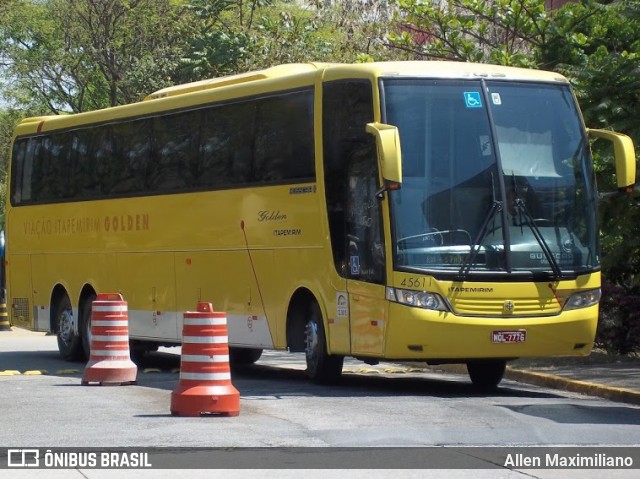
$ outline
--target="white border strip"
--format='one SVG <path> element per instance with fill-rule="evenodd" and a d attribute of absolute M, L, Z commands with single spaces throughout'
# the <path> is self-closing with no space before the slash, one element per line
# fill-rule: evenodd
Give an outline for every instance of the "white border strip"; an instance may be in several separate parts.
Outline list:
<path fill-rule="evenodd" d="M 91 322 L 91 326 L 107 327 L 112 326 L 128 326 L 129 323 L 128 320 L 93 320 L 92 318 Z"/>
<path fill-rule="evenodd" d="M 232 375 L 229 373 L 198 373 L 180 372 L 180 379 L 193 380 L 217 381 L 230 380 Z"/>
<path fill-rule="evenodd" d="M 196 318 L 184 317 L 183 325 L 192 326 L 203 325 L 207 326 L 209 325 L 220 326 L 224 326 L 227 324 L 227 320 L 226 316 L 224 317 L 216 317 Z"/>
<path fill-rule="evenodd" d="M 192 362 L 207 363 L 212 362 L 216 363 L 225 362 L 229 362 L 229 355 L 215 355 L 211 356 L 207 355 L 187 355 L 183 354 L 181 357 L 181 362 Z"/>
<path fill-rule="evenodd" d="M 92 341 L 109 342 L 127 342 L 128 345 L 129 337 L 128 335 L 122 335 L 118 336 L 114 335 L 112 336 L 92 335 L 91 338 Z"/>
<path fill-rule="evenodd" d="M 183 336 L 183 343 L 212 344 L 217 344 L 228 343 L 228 336 Z"/>

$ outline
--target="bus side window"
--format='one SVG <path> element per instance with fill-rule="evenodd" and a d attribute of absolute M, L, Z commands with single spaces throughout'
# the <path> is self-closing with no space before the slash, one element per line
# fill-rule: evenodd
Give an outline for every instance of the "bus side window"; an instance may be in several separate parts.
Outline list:
<path fill-rule="evenodd" d="M 112 193 L 120 194 L 137 193 L 147 191 L 146 178 L 146 170 L 150 161 L 151 145 L 151 120 L 143 119 L 119 124 L 114 126 L 114 134 L 118 139 L 115 145 L 116 149 L 115 162 L 117 179 L 111 190 Z"/>
<path fill-rule="evenodd" d="M 115 166 L 114 156 L 116 155 L 111 125 L 104 125 L 104 126 L 92 128 L 90 148 L 92 152 L 95 164 L 95 173 L 98 187 L 100 192 L 98 195 L 109 195 L 118 180 L 118 172 Z"/>
<path fill-rule="evenodd" d="M 290 180 L 311 181 L 315 178 L 313 144 L 313 95 L 311 90 L 298 92 L 288 92 L 280 95 L 259 100 L 257 106 L 255 153 L 253 169 L 253 180 L 258 183 L 276 183 Z"/>
<path fill-rule="evenodd" d="M 255 106 L 250 102 L 240 102 L 210 108 L 205 111 L 200 132 L 200 140 L 199 151 L 196 164 L 192 166 L 196 186 L 210 188 L 221 188 L 228 187 L 232 184 L 242 184 L 247 182 L 251 165 L 252 151 L 252 142 L 248 139 L 252 136 Z"/>
<path fill-rule="evenodd" d="M 13 206 L 15 206 L 31 200 L 31 174 L 33 158 L 32 149 L 28 153 L 28 145 L 33 144 L 33 140 L 21 140 L 15 142 L 12 154 L 12 182 L 11 201 Z"/>
<path fill-rule="evenodd" d="M 176 191 L 193 186 L 193 181 L 190 166 L 193 157 L 197 154 L 197 150 L 199 130 L 198 126 L 202 115 L 201 111 L 191 111 L 185 113 L 161 116 L 153 119 L 154 149 L 152 158 L 148 165 L 146 183 L 148 188 L 153 192 L 163 192 Z"/>
<path fill-rule="evenodd" d="M 34 161 L 31 187 L 32 185 L 32 199 L 36 202 L 45 202 L 53 197 L 51 186 L 51 182 L 55 181 L 51 169 L 51 160 L 50 156 L 51 148 L 51 137 L 42 136 L 33 139 L 34 143 L 33 157 Z"/>
<path fill-rule="evenodd" d="M 379 183 L 378 178 L 376 149 L 373 137 L 371 137 L 369 143 L 354 152 L 349 160 L 347 204 L 347 226 L 346 231 L 348 243 L 349 265 L 349 271 L 351 277 L 374 283 L 383 283 L 385 279 L 385 263 L 380 202 L 376 195 Z"/>
<path fill-rule="evenodd" d="M 258 183 L 271 183 L 283 180 L 284 166 L 286 162 L 285 158 L 291 156 L 291 148 L 294 138 L 288 138 L 289 131 L 283 128 L 283 118 L 291 115 L 286 110 L 286 103 L 280 97 L 273 97 L 258 101 L 255 142 L 254 159 L 252 171 L 252 181 Z"/>
<path fill-rule="evenodd" d="M 90 148 L 95 129 L 93 128 L 87 128 L 76 131 L 72 135 L 72 154 L 69 183 L 69 190 L 67 197 L 78 199 L 91 199 L 99 196 L 99 187 L 93 154 Z"/>

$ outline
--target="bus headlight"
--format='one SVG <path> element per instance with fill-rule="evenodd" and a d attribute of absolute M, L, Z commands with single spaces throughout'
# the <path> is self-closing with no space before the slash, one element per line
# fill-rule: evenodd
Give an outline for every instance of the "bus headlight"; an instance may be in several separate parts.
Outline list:
<path fill-rule="evenodd" d="M 600 289 L 595 289 L 597 290 L 592 290 L 576 293 L 570 296 L 566 301 L 564 306 L 564 310 L 569 310 L 585 308 L 594 305 L 598 303 L 601 297 L 601 293 Z"/>
<path fill-rule="evenodd" d="M 386 295 L 388 300 L 400 303 L 405 305 L 417 307 L 425 309 L 440 311 L 450 311 L 446 303 L 441 296 L 435 293 L 400 289 L 398 288 L 387 287 L 387 291 Z"/>

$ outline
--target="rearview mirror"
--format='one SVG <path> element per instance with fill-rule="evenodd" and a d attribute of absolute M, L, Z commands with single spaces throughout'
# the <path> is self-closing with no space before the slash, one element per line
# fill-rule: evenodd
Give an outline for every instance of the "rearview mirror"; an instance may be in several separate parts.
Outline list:
<path fill-rule="evenodd" d="M 365 130 L 376 138 L 379 166 L 384 183 L 383 190 L 394 189 L 399 189 L 402 182 L 402 166 L 400 142 L 398 128 L 394 126 L 380 123 L 368 123 Z"/>
<path fill-rule="evenodd" d="M 626 135 L 607 130 L 597 129 L 588 129 L 587 132 L 590 137 L 605 139 L 613 144 L 617 186 L 619 192 L 626 193 L 632 193 L 636 182 L 636 162 L 634 146 L 631 138 Z"/>

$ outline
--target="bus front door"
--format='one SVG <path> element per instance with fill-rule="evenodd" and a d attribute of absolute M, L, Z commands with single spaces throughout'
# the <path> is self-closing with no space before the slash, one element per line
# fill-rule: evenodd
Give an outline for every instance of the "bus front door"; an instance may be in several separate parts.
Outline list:
<path fill-rule="evenodd" d="M 349 293 L 350 323 L 351 331 L 351 350 L 353 355 L 372 356 L 380 356 L 384 354 L 384 336 L 386 320 L 387 304 L 385 297 L 385 258 L 384 237 L 382 225 L 382 209 L 380 199 L 375 195 L 378 188 L 378 175 L 376 166 L 374 145 L 370 143 L 367 148 L 360 149 L 351 157 L 348 172 L 348 178 L 346 220 L 347 289 Z"/>
<path fill-rule="evenodd" d="M 381 285 L 354 280 L 348 281 L 351 339 L 351 350 L 353 356 L 366 356 L 379 357 L 384 354 L 384 337 L 386 322 L 387 307 L 388 303 L 385 299 L 385 287 Z"/>

